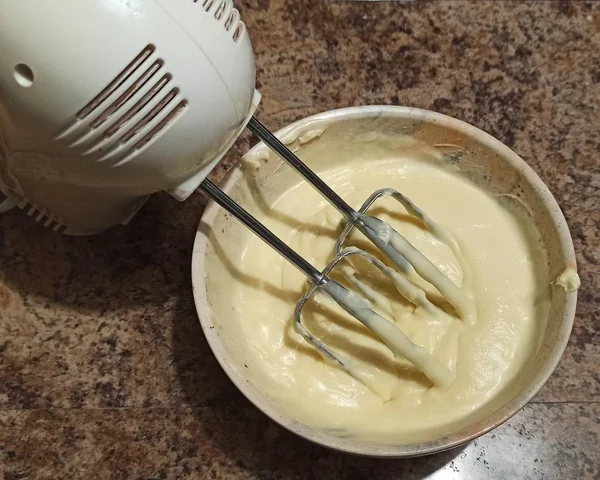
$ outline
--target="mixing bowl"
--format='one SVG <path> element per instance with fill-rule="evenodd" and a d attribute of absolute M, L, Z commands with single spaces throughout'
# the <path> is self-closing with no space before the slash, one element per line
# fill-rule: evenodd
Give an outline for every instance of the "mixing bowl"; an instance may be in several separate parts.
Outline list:
<path fill-rule="evenodd" d="M 236 264 L 242 254 L 238 240 L 244 227 L 212 202 L 206 209 L 196 235 L 192 264 L 193 292 L 200 322 L 213 353 L 231 380 L 254 405 L 285 428 L 313 442 L 345 452 L 380 457 L 403 457 L 430 454 L 455 447 L 479 436 L 501 424 L 521 409 L 542 387 L 555 368 L 565 348 L 572 328 L 577 294 L 553 282 L 565 271 L 576 272 L 576 265 L 572 242 L 566 222 L 554 198 L 535 172 L 517 155 L 502 143 L 480 130 L 461 121 L 437 113 L 413 108 L 385 106 L 366 106 L 330 111 L 301 120 L 277 132 L 277 136 L 302 156 L 302 149 L 311 143 L 370 131 L 392 135 L 411 136 L 444 152 L 448 167 L 495 195 L 520 221 L 534 245 L 536 267 L 544 270 L 549 284 L 540 287 L 549 289 L 550 305 L 548 316 L 541 329 L 541 338 L 529 360 L 512 382 L 485 405 L 455 424 L 440 437 L 402 441 L 397 444 L 383 444 L 309 427 L 299 423 L 281 410 L 258 386 L 255 375 L 247 366 L 253 360 L 234 315 L 229 293 L 236 274 Z M 236 167 L 227 176 L 222 187 L 235 200 L 259 218 L 265 215 L 265 205 L 299 180 L 297 174 L 268 152 L 262 143 L 250 150 L 254 163 L 250 168 Z M 306 161 L 318 172 L 327 162 L 326 157 L 317 162 Z"/>

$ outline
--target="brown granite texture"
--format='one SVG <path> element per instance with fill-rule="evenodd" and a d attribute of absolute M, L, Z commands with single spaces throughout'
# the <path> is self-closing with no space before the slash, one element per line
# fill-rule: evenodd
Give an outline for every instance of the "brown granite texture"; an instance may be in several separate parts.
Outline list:
<path fill-rule="evenodd" d="M 582 283 L 573 337 L 556 372 L 536 399 L 508 423 L 462 449 L 423 459 L 395 461 L 350 457 L 312 445 L 283 430 L 250 405 L 225 376 L 204 341 L 193 304 L 189 271 L 193 237 L 206 200 L 198 194 L 181 205 L 166 195 L 155 195 L 129 226 L 88 238 L 71 238 L 48 232 L 18 211 L 0 216 L 0 470 L 6 480 L 30 478 L 286 478 L 528 478 L 569 479 L 600 478 L 600 5 L 591 3 L 447 2 L 409 3 L 278 0 L 247 0 L 239 5 L 252 37 L 257 59 L 258 85 L 264 97 L 259 116 L 273 130 L 304 116 L 342 106 L 379 103 L 407 105 L 441 111 L 480 127 L 506 143 L 527 160 L 556 195 L 573 233 Z M 251 142 L 246 134 L 214 173 L 217 181 Z"/>

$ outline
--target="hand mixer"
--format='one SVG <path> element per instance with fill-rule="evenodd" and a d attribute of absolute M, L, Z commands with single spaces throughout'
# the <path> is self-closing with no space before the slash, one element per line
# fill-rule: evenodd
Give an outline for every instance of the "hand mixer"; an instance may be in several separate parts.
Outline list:
<path fill-rule="evenodd" d="M 302 322 L 301 311 L 307 300 L 317 292 L 325 293 L 372 331 L 395 353 L 406 357 L 436 385 L 444 386 L 453 380 L 453 374 L 372 307 L 379 294 L 348 271 L 344 272 L 356 289 L 348 289 L 329 277 L 333 268 L 350 257 L 360 255 L 393 280 L 399 292 L 417 308 L 439 311 L 414 281 L 417 276 L 434 286 L 465 321 L 473 316 L 473 305 L 464 293 L 388 224 L 365 213 L 376 199 L 388 196 L 395 198 L 432 233 L 459 254 L 457 243 L 402 194 L 389 188 L 374 193 L 358 211 L 354 210 L 253 116 L 261 97 L 255 89 L 255 70 L 253 52 L 245 26 L 230 0 L 45 0 L 0 0 L 0 188 L 7 198 L 0 205 L 0 212 L 17 205 L 48 227 L 73 235 L 94 234 L 119 223 L 126 224 L 151 194 L 163 190 L 182 201 L 198 188 L 238 219 L 304 273 L 311 285 L 296 307 L 295 329 L 326 358 L 360 380 L 360 371 L 309 333 Z M 314 186 L 346 218 L 346 227 L 336 246 L 336 256 L 322 272 L 316 269 L 212 183 L 206 177 L 246 127 Z M 365 251 L 342 246 L 353 227 L 359 230 L 392 261 L 393 269 Z"/>

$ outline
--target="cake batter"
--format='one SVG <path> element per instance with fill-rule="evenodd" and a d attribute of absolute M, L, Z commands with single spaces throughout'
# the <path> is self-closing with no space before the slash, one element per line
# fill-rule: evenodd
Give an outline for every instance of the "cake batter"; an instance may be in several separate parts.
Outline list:
<path fill-rule="evenodd" d="M 433 308 L 423 308 L 399 294 L 392 281 L 379 277 L 365 265 L 346 265 L 335 279 L 357 278 L 374 287 L 380 301 L 371 302 L 378 313 L 391 320 L 415 344 L 421 347 L 449 374 L 448 381 L 434 381 L 401 355 L 394 356 L 389 347 L 323 293 L 305 309 L 304 320 L 307 329 L 361 372 L 363 382 L 326 361 L 293 330 L 292 314 L 295 304 L 306 287 L 304 276 L 258 238 L 245 236 L 239 274 L 257 280 L 268 278 L 274 288 L 257 289 L 242 281 L 232 286 L 232 301 L 243 330 L 240 334 L 257 359 L 252 368 L 260 368 L 260 387 L 278 406 L 296 420 L 309 426 L 381 441 L 410 441 L 410 433 L 440 430 L 482 406 L 513 379 L 536 347 L 539 329 L 543 328 L 536 306 L 539 281 L 527 238 L 519 223 L 498 201 L 473 183 L 439 165 L 439 155 L 405 139 L 366 135 L 362 141 L 354 139 L 351 146 L 316 141 L 305 154 L 331 159 L 332 167 L 318 173 L 347 201 L 357 208 L 372 191 L 387 186 L 401 191 L 457 242 L 458 250 L 431 233 L 390 198 L 373 205 L 373 214 L 391 225 L 438 268 L 468 298 L 470 306 L 455 305 L 423 279 L 410 278 L 412 284 L 422 288 Z M 272 202 L 270 214 L 258 219 L 318 268 L 323 268 L 332 257 L 334 243 L 342 228 L 340 214 L 313 193 L 309 185 L 299 182 Z M 376 254 L 358 231 L 349 242 Z M 250 166 L 259 160 L 246 158 Z M 473 309 L 465 315 L 464 308 Z"/>

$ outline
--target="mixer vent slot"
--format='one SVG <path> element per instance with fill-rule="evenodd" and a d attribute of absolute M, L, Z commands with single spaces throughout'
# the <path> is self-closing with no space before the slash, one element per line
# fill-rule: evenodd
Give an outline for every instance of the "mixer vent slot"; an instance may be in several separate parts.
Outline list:
<path fill-rule="evenodd" d="M 88 116 L 97 108 L 120 86 L 142 65 L 155 50 L 154 45 L 148 45 L 116 78 L 76 115 L 79 119 L 84 119 Z"/>
<path fill-rule="evenodd" d="M 110 160 L 112 164 L 119 165 L 131 159 L 143 148 L 148 146 L 186 110 L 187 102 L 183 97 L 172 76 L 166 69 L 164 60 L 158 57 L 155 46 L 148 45 L 91 101 L 76 114 L 77 120 L 63 129 L 57 137 L 67 142 L 70 147 L 80 149 L 80 154 L 96 156 L 100 162 Z"/>
<path fill-rule="evenodd" d="M 240 19 L 239 11 L 235 8 L 234 8 L 232 0 L 193 0 L 194 3 L 202 2 L 202 7 L 207 13 L 211 13 L 214 9 L 214 18 L 219 22 L 223 21 L 223 25 L 226 31 L 232 33 L 232 38 L 236 43 L 242 35 L 245 29 L 244 24 Z"/>
<path fill-rule="evenodd" d="M 233 38 L 234 42 L 237 42 L 242 35 L 244 31 L 244 24 L 243 22 L 239 22 L 233 34 Z"/>
<path fill-rule="evenodd" d="M 27 215 L 35 219 L 38 223 L 42 223 L 46 227 L 57 232 L 64 232 L 66 229 L 66 225 L 57 218 L 51 213 L 35 204 L 24 200 L 19 206 Z"/>
<path fill-rule="evenodd" d="M 165 128 L 174 121 L 177 116 L 187 107 L 187 101 L 182 100 L 149 132 L 137 142 L 133 145 L 133 152 L 141 149 L 145 146 L 152 140 Z"/>
<path fill-rule="evenodd" d="M 203 7 L 205 11 L 208 12 L 210 11 L 214 3 L 214 0 L 204 0 L 203 4 L 202 5 L 202 9 Z"/>

